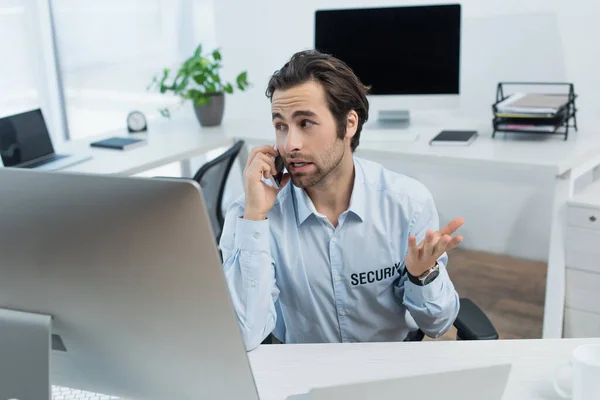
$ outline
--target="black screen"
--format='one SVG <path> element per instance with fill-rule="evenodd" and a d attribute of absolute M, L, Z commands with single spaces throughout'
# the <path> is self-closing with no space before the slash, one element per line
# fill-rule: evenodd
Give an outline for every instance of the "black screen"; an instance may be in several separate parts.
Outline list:
<path fill-rule="evenodd" d="M 315 48 L 320 51 L 331 54 L 348 64 L 363 83 L 371 87 L 370 94 L 390 95 L 459 94 L 460 29 L 461 25 L 461 5 L 446 5 L 337 10 L 321 10 L 316 12 L 315 21 Z"/>
<path fill-rule="evenodd" d="M 0 119 L 0 154 L 5 167 L 11 167 L 53 153 L 53 147 L 41 110 L 34 110 Z"/>

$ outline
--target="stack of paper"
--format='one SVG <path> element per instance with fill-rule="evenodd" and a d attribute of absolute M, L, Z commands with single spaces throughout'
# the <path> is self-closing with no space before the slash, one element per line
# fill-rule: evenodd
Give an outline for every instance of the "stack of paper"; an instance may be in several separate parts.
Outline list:
<path fill-rule="evenodd" d="M 568 116 L 568 110 L 569 96 L 565 94 L 520 93 L 515 93 L 497 104 L 495 108 L 495 115 L 497 124 L 495 128 L 505 130 L 518 130 L 540 132 L 553 132 L 564 122 L 564 118 Z"/>

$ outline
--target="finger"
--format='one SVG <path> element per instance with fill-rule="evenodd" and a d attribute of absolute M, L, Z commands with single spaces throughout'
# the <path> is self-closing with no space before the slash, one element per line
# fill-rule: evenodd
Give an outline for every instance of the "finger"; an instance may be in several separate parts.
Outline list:
<path fill-rule="evenodd" d="M 261 172 L 263 172 L 264 178 L 268 180 L 271 175 L 275 175 L 277 173 L 274 161 L 272 158 L 267 155 L 262 153 L 258 153 L 255 158 L 257 161 L 267 163 L 269 167 L 267 170 L 262 169 Z"/>
<path fill-rule="evenodd" d="M 433 255 L 437 258 L 439 257 L 446 251 L 449 244 L 452 240 L 452 237 L 449 235 L 443 235 L 438 241 L 434 248 Z"/>
<path fill-rule="evenodd" d="M 449 222 L 446 226 L 439 230 L 439 234 L 440 233 L 444 235 L 450 235 L 452 234 L 459 228 L 464 224 L 464 218 L 456 218 Z"/>
<path fill-rule="evenodd" d="M 264 146 L 259 146 L 252 149 L 248 157 L 248 160 L 246 166 L 248 167 L 252 162 L 258 153 L 259 154 L 267 154 L 273 156 L 271 157 L 276 157 L 279 153 L 271 146 L 266 145 Z"/>
<path fill-rule="evenodd" d="M 430 230 L 426 232 L 426 234 L 423 245 L 423 249 L 425 256 L 429 256 L 433 254 L 434 248 L 438 238 L 434 231 Z"/>
<path fill-rule="evenodd" d="M 447 251 L 451 250 L 455 248 L 463 241 L 463 237 L 461 236 L 455 236 L 457 237 L 453 237 L 451 241 L 449 243 L 446 250 Z"/>
<path fill-rule="evenodd" d="M 416 237 L 412 235 L 408 237 L 408 252 L 410 256 L 413 260 L 417 260 L 418 258 L 418 249 L 416 239 Z"/>
<path fill-rule="evenodd" d="M 250 166 L 246 170 L 245 174 L 251 180 L 257 179 L 260 181 L 263 176 L 266 180 L 270 176 L 271 172 L 272 165 L 266 160 L 260 157 L 260 154 L 255 157 L 255 158 Z"/>

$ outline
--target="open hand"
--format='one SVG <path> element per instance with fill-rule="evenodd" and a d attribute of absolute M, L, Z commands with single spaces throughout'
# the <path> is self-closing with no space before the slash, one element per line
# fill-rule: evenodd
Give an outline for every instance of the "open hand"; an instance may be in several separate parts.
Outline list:
<path fill-rule="evenodd" d="M 445 252 L 455 248 L 463 240 L 463 236 L 450 236 L 465 223 L 463 218 L 456 218 L 448 223 L 446 226 L 438 231 L 427 231 L 425 238 L 417 245 L 415 236 L 411 235 L 408 239 L 408 250 L 404 260 L 405 265 L 411 275 L 418 277 L 434 266 L 438 258 Z"/>

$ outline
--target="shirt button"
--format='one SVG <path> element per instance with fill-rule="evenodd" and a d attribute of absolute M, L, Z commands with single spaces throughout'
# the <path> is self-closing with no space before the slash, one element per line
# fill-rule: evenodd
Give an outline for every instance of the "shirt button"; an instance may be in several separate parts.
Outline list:
<path fill-rule="evenodd" d="M 259 239 L 261 236 L 261 234 L 257 232 L 253 234 L 253 236 L 255 239 Z"/>
<path fill-rule="evenodd" d="M 253 287 L 255 287 L 256 283 L 254 280 L 250 282 L 250 286 Z"/>
<path fill-rule="evenodd" d="M 336 281 L 340 281 L 341 280 L 341 276 L 340 275 L 336 275 L 335 278 Z"/>
<path fill-rule="evenodd" d="M 346 311 L 341 311 L 341 313 L 339 313 L 343 316 L 346 316 L 347 315 Z"/>
<path fill-rule="evenodd" d="M 336 242 L 336 237 L 333 237 L 332 240 L 332 242 Z"/>

